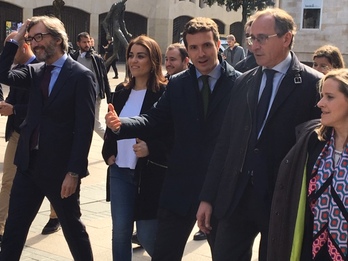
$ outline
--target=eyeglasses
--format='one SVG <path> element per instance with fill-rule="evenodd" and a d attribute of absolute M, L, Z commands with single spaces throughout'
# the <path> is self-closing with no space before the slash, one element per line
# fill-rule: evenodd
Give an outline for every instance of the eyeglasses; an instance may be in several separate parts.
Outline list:
<path fill-rule="evenodd" d="M 258 34 L 260 35 L 254 36 L 252 35 L 246 38 L 247 42 L 247 44 L 251 46 L 256 40 L 260 45 L 264 45 L 268 39 L 273 37 L 278 36 L 277 32 L 276 34 L 270 35 L 262 34 Z"/>
<path fill-rule="evenodd" d="M 37 33 L 39 34 L 35 34 L 33 37 L 29 37 L 25 38 L 25 42 L 28 44 L 30 44 L 34 39 L 37 43 L 38 42 L 42 41 L 45 35 L 51 35 L 51 33 Z"/>

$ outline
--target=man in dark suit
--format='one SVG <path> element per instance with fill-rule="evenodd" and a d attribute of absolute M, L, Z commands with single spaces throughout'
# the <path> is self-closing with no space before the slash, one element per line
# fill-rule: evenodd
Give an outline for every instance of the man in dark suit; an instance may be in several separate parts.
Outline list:
<path fill-rule="evenodd" d="M 248 40 L 257 62 L 260 66 L 244 74 L 237 79 L 220 133 L 208 170 L 207 177 L 200 196 L 201 202 L 197 215 L 199 227 L 205 232 L 214 231 L 216 235 L 215 247 L 213 253 L 213 260 L 232 260 L 245 261 L 251 259 L 252 245 L 257 234 L 261 232 L 261 241 L 259 251 L 259 260 L 266 260 L 266 254 L 268 234 L 268 223 L 274 186 L 280 162 L 295 142 L 295 126 L 301 123 L 320 116 L 320 110 L 315 107 L 318 98 L 316 84 L 322 75 L 311 68 L 300 63 L 295 55 L 291 50 L 296 28 L 293 18 L 283 10 L 275 8 L 257 12 L 252 18 L 251 35 Z M 272 92 L 264 116 L 260 116 L 262 96 L 268 86 Z M 270 83 L 266 84 L 266 71 L 273 68 L 274 78 Z M 210 218 L 212 212 L 218 220 L 218 227 L 211 228 Z M 258 128 L 257 120 L 261 120 Z"/>
<path fill-rule="evenodd" d="M 19 260 L 30 226 L 38 211 L 45 196 L 47 197 L 55 209 L 74 260 L 93 260 L 89 237 L 83 224 L 80 219 L 81 215 L 78 200 L 81 179 L 87 174 L 87 159 L 93 132 L 95 97 L 95 79 L 92 72 L 72 59 L 66 54 L 68 47 L 68 39 L 64 26 L 59 19 L 45 16 L 38 16 L 26 21 L 12 40 L 6 43 L 0 59 L 0 82 L 20 88 L 29 88 L 30 93 L 27 116 L 21 127 L 21 133 L 16 153 L 15 160 L 17 171 L 12 185 L 8 218 L 6 223 L 0 255 L 0 261 Z M 11 70 L 11 65 L 19 44 L 24 41 L 30 43 L 36 58 L 44 63 L 31 64 L 22 68 Z"/>
<path fill-rule="evenodd" d="M 183 36 L 185 45 L 193 65 L 189 69 L 171 77 L 166 90 L 156 105 L 146 114 L 136 117 L 119 119 L 113 107 L 109 105 L 110 110 L 106 117 L 108 127 L 115 131 L 119 130 L 119 138 L 135 137 L 140 134 L 154 136 L 166 132 L 170 133 L 174 132 L 174 143 L 168 163 L 168 170 L 164 182 L 160 199 L 159 224 L 154 254 L 152 260 L 181 260 L 186 242 L 195 223 L 195 215 L 198 205 L 198 198 L 212 152 L 214 148 L 225 112 L 230 99 L 230 94 L 236 78 L 239 74 L 228 64 L 220 58 L 218 60 L 218 52 L 220 43 L 218 29 L 216 23 L 208 18 L 197 17 L 191 20 L 185 25 Z M 208 91 L 208 104 L 204 97 L 203 92 Z M 203 78 L 207 79 L 209 84 L 203 82 Z"/>
<path fill-rule="evenodd" d="M 10 193 L 12 184 L 16 171 L 16 167 L 13 162 L 20 134 L 20 126 L 26 117 L 27 111 L 27 105 L 29 97 L 29 91 L 27 90 L 10 87 L 9 93 L 4 102 L 0 102 L 0 115 L 9 117 L 7 119 L 5 133 L 5 140 L 7 143 L 4 156 L 3 167 L 3 172 L 0 193 L 0 247 L 8 212 Z M 23 42 L 19 47 L 15 55 L 13 62 L 14 68 L 19 68 L 28 64 L 38 62 L 30 47 L 27 43 Z M 16 31 L 11 33 L 5 38 L 5 43 L 14 37 L 17 33 Z"/>

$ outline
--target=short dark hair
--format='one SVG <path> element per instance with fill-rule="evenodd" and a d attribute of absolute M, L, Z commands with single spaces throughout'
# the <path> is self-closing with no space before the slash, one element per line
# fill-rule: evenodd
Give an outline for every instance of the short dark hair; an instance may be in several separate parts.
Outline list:
<path fill-rule="evenodd" d="M 77 37 L 77 42 L 80 42 L 81 40 L 81 38 L 89 38 L 90 39 L 91 38 L 88 32 L 82 32 L 78 34 Z"/>
<path fill-rule="evenodd" d="M 199 32 L 207 32 L 211 31 L 213 34 L 214 41 L 217 42 L 219 41 L 219 33 L 217 24 L 211 19 L 206 17 L 197 17 L 192 19 L 188 22 L 186 24 L 184 27 L 183 36 L 184 43 L 186 48 L 188 47 L 187 44 L 186 35 L 189 34 L 195 34 Z"/>
<path fill-rule="evenodd" d="M 187 50 L 183 44 L 179 43 L 172 43 L 174 44 L 170 44 L 167 48 L 166 52 L 171 51 L 169 50 L 177 49 L 179 50 L 182 61 L 183 61 L 187 58 L 189 57 L 188 54 Z"/>

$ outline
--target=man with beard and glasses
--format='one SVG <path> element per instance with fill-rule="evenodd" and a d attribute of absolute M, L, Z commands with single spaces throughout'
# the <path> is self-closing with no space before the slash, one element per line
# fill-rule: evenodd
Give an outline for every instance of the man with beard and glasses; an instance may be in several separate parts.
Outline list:
<path fill-rule="evenodd" d="M 13 38 L 6 43 L 0 59 L 0 82 L 23 89 L 29 89 L 29 99 L 27 115 L 21 127 L 21 132 L 14 162 L 18 168 L 12 186 L 8 216 L 3 237 L 0 255 L 0 261 L 19 260 L 23 249 L 30 226 L 40 208 L 45 195 L 55 209 L 74 260 L 92 261 L 93 257 L 90 241 L 84 225 L 81 220 L 80 206 L 78 201 L 81 179 L 87 175 L 88 155 L 93 133 L 94 116 L 96 95 L 95 90 L 95 78 L 92 72 L 72 59 L 67 55 L 68 45 L 68 38 L 63 23 L 57 18 L 45 16 L 36 16 L 26 21 Z M 36 57 L 41 63 L 27 65 L 18 69 L 11 69 L 14 57 L 19 47 L 24 41 L 30 45 Z"/>

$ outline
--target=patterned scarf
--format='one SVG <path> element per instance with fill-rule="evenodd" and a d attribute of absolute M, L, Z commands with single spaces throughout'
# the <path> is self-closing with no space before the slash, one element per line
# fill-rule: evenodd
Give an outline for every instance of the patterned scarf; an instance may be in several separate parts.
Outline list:
<path fill-rule="evenodd" d="M 311 210 L 314 216 L 313 231 L 312 255 L 314 259 L 322 247 L 326 244 L 329 254 L 334 261 L 339 260 L 347 260 L 348 252 L 348 163 L 348 145 L 346 145 L 335 167 L 334 156 L 335 149 L 334 146 L 334 131 L 332 131 L 331 137 L 323 149 L 317 160 L 312 172 L 308 190 Z"/>

